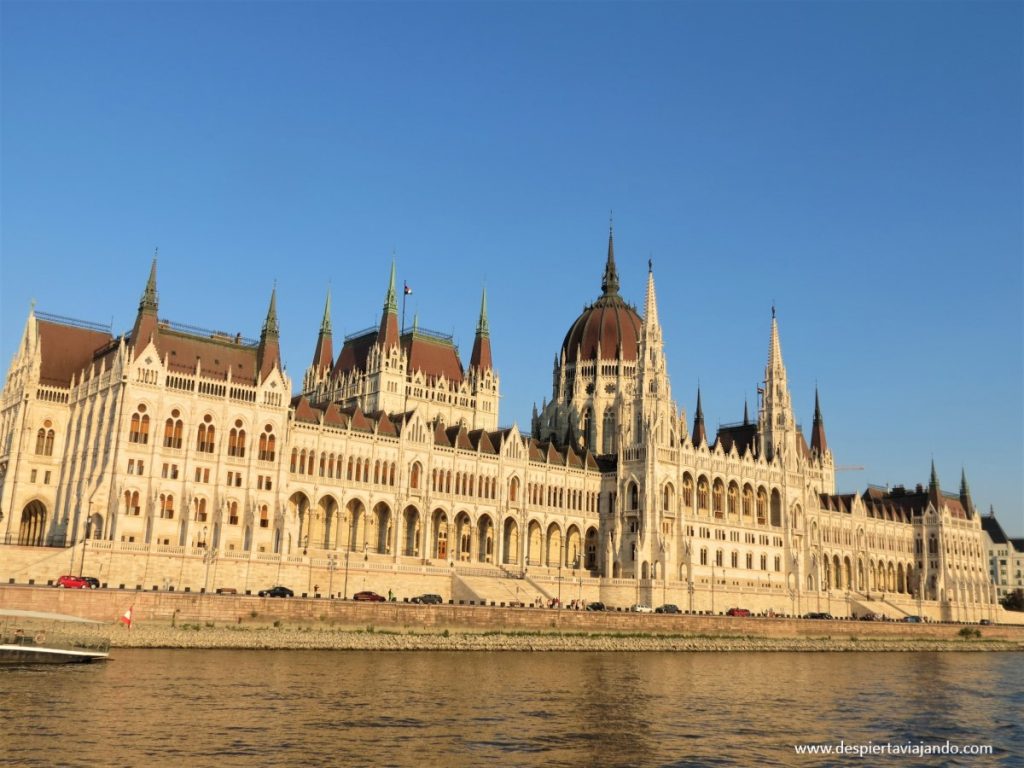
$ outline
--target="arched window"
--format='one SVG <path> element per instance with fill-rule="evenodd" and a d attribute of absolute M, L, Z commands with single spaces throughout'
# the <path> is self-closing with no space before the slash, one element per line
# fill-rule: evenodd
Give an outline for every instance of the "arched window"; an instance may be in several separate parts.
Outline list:
<path fill-rule="evenodd" d="M 297 448 L 293 448 L 292 452 L 289 467 L 289 471 L 294 474 L 297 470 L 298 456 L 299 456 Z"/>
<path fill-rule="evenodd" d="M 238 525 L 239 521 L 238 514 L 238 505 L 237 501 L 232 501 L 229 503 L 228 512 L 229 512 L 228 521 L 230 525 Z"/>
<path fill-rule="evenodd" d="M 149 424 L 149 417 L 145 412 L 147 407 L 143 404 L 139 404 L 137 411 L 131 418 L 130 425 L 129 442 L 133 443 L 148 444 Z"/>
<path fill-rule="evenodd" d="M 759 487 L 756 500 L 756 507 L 757 523 L 762 525 L 767 522 L 768 502 L 767 492 L 764 489 Z"/>
<path fill-rule="evenodd" d="M 735 482 L 731 482 L 728 489 L 727 506 L 727 511 L 730 517 L 739 515 L 739 490 L 738 486 Z"/>
<path fill-rule="evenodd" d="M 171 417 L 165 421 L 165 429 L 164 434 L 163 447 L 168 448 L 180 449 L 182 446 L 182 439 L 183 423 L 179 417 L 181 413 L 176 409 L 171 412 Z"/>
<path fill-rule="evenodd" d="M 721 480 L 715 479 L 713 487 L 713 492 L 712 496 L 713 510 L 715 516 L 720 518 L 724 516 L 724 486 Z"/>
<path fill-rule="evenodd" d="M 688 473 L 684 474 L 682 487 L 683 503 L 687 510 L 691 510 L 693 505 L 693 479 Z"/>
<path fill-rule="evenodd" d="M 631 482 L 628 487 L 629 510 L 637 510 L 639 507 L 639 493 L 637 484 Z"/>
<path fill-rule="evenodd" d="M 672 510 L 674 491 L 673 487 L 671 483 L 666 483 L 663 489 L 663 498 L 662 502 L 663 510 L 667 512 L 673 511 Z"/>
<path fill-rule="evenodd" d="M 197 433 L 197 451 L 209 453 L 213 453 L 215 449 L 215 430 L 212 421 L 212 417 L 208 413 L 204 418 L 204 423 L 199 425 Z"/>
<path fill-rule="evenodd" d="M 260 435 L 258 447 L 258 460 L 263 461 L 274 461 L 276 452 L 275 448 L 276 440 L 273 431 L 272 425 L 268 424 L 265 427 L 264 432 Z"/>
<path fill-rule="evenodd" d="M 245 456 L 246 434 L 241 420 L 236 420 L 235 425 L 229 433 L 228 456 L 241 458 Z"/>
<path fill-rule="evenodd" d="M 39 455 L 44 454 L 45 448 L 45 442 L 46 432 L 44 428 L 40 428 L 37 433 L 37 439 L 35 453 Z"/>
<path fill-rule="evenodd" d="M 603 435 L 602 448 L 602 453 L 608 454 L 615 453 L 616 449 L 616 419 L 613 409 L 610 407 L 605 410 L 603 418 L 603 424 L 602 431 Z"/>
<path fill-rule="evenodd" d="M 703 476 L 698 479 L 697 490 L 697 501 L 698 511 L 707 512 L 709 508 L 709 483 Z"/>
<path fill-rule="evenodd" d="M 260 509 L 260 515 L 259 526 L 262 528 L 269 528 L 269 514 L 267 505 L 262 505 Z"/>
<path fill-rule="evenodd" d="M 139 516 L 141 511 L 138 491 L 129 491 L 125 490 L 125 513 L 128 515 Z"/>
<path fill-rule="evenodd" d="M 194 519 L 197 522 L 207 522 L 207 513 L 206 509 L 207 503 L 205 498 L 198 498 L 193 501 L 195 510 Z"/>
<path fill-rule="evenodd" d="M 419 489 L 421 470 L 421 466 L 418 462 L 414 462 L 410 471 L 410 489 Z"/>
<path fill-rule="evenodd" d="M 743 489 L 742 503 L 743 517 L 750 517 L 753 515 L 754 499 L 753 491 L 750 485 L 745 485 Z"/>
<path fill-rule="evenodd" d="M 173 519 L 174 515 L 174 502 L 172 494 L 161 494 L 159 499 L 160 503 L 159 517 L 163 519 Z"/>

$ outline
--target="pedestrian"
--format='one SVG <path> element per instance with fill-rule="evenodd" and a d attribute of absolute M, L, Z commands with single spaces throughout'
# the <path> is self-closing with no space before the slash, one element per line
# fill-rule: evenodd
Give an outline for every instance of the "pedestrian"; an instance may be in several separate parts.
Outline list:
<path fill-rule="evenodd" d="M 314 595 L 318 594 L 319 590 L 319 588 L 318 584 L 315 584 L 313 588 L 314 594 Z"/>
<path fill-rule="evenodd" d="M 393 593 L 391 589 L 389 589 L 388 594 L 388 601 L 390 602 L 394 601 L 394 598 Z"/>

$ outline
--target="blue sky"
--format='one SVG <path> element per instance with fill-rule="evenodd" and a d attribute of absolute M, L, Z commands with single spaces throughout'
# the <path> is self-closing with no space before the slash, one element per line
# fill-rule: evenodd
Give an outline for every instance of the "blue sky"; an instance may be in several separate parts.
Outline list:
<path fill-rule="evenodd" d="M 158 246 L 162 317 L 256 337 L 276 279 L 285 363 L 296 380 L 310 361 L 327 285 L 332 286 L 335 339 L 378 322 L 393 251 L 422 326 L 454 334 L 468 359 L 483 285 L 487 285 L 495 363 L 502 377 L 502 422 L 528 427 L 531 404 L 550 396 L 551 363 L 572 320 L 598 294 L 611 210 L 623 295 L 641 306 L 648 257 L 653 259 L 674 395 L 691 419 L 699 379 L 708 426 L 738 420 L 763 374 L 774 300 L 798 419 L 810 428 L 816 381 L 836 463 L 866 468 L 840 474 L 839 490 L 862 490 L 866 483 L 925 483 L 933 456 L 945 489 L 956 490 L 964 465 L 978 506 L 994 505 L 1006 528 L 1024 533 L 1022 92 L 1024 8 L 1020 3 L 145 3 L 2 3 L 2 257 L 0 261 L 0 358 L 7 366 L 33 297 L 41 310 L 130 328 L 154 248 Z"/>

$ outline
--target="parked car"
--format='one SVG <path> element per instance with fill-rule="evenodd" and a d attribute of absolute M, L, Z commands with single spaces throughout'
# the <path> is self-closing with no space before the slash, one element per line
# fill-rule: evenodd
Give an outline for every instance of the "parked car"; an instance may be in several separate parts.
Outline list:
<path fill-rule="evenodd" d="M 294 596 L 294 592 L 290 589 L 286 587 L 278 585 L 266 590 L 262 590 L 258 592 L 258 597 L 278 597 L 285 598 Z"/>
<path fill-rule="evenodd" d="M 101 585 L 99 579 L 95 577 L 87 576 L 82 577 L 88 584 L 88 588 L 93 589 L 98 589 Z"/>
<path fill-rule="evenodd" d="M 923 621 L 922 617 L 917 615 L 908 615 L 903 617 L 901 621 L 908 623 L 922 623 Z"/>
<path fill-rule="evenodd" d="M 666 604 L 656 608 L 654 613 L 665 614 L 677 614 L 681 613 L 680 609 L 676 605 L 672 604 Z"/>
<path fill-rule="evenodd" d="M 749 609 L 741 608 L 732 608 L 726 611 L 726 616 L 743 617 L 748 617 L 752 614 Z"/>
<path fill-rule="evenodd" d="M 364 602 L 386 602 L 386 598 L 372 591 L 361 591 L 353 595 L 353 600 Z"/>
<path fill-rule="evenodd" d="M 411 599 L 411 603 L 422 604 L 436 604 L 438 605 L 443 604 L 443 600 L 441 596 L 436 594 L 423 594 Z"/>
<path fill-rule="evenodd" d="M 989 619 L 981 619 L 979 623 L 982 625 L 991 625 L 992 621 Z"/>
<path fill-rule="evenodd" d="M 830 613 L 824 612 L 811 612 L 806 614 L 804 618 L 809 619 L 825 619 L 829 620 L 833 618 Z"/>
<path fill-rule="evenodd" d="M 860 619 L 862 621 L 884 621 L 886 617 L 882 614 L 872 612 L 868 612 L 861 616 Z"/>
<path fill-rule="evenodd" d="M 647 605 L 638 603 L 631 606 L 630 609 L 631 612 L 642 613 L 652 613 L 653 609 Z"/>
<path fill-rule="evenodd" d="M 605 611 L 606 607 L 604 603 L 600 602 L 592 602 L 587 604 L 586 610 L 591 611 Z"/>
<path fill-rule="evenodd" d="M 83 589 L 90 588 L 89 581 L 83 577 L 71 575 L 61 575 L 57 580 L 56 587 L 61 588 L 72 588 Z"/>

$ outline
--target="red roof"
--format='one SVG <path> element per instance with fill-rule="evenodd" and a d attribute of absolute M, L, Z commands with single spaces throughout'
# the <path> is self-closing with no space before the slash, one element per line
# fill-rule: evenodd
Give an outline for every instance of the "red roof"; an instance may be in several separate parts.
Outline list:
<path fill-rule="evenodd" d="M 609 360 L 617 359 L 620 346 L 624 360 L 633 361 L 637 359 L 642 322 L 636 311 L 616 295 L 603 297 L 583 311 L 570 328 L 563 341 L 562 350 L 567 362 L 588 361 L 596 360 L 599 345 L 602 359 Z"/>
<path fill-rule="evenodd" d="M 41 319 L 37 319 L 37 329 L 39 336 L 41 355 L 41 368 L 40 377 L 41 383 L 68 387 L 73 377 L 91 364 L 95 353 L 114 339 L 109 332 L 73 326 Z"/>

